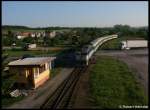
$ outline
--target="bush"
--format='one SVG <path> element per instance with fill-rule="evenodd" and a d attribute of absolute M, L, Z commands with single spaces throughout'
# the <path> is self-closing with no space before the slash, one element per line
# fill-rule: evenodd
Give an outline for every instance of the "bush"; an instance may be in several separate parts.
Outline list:
<path fill-rule="evenodd" d="M 122 45 L 119 39 L 114 39 L 112 40 L 111 40 L 107 42 L 102 45 L 101 45 L 100 49 L 109 50 L 121 50 L 121 47 Z"/>
<path fill-rule="evenodd" d="M 22 58 L 35 57 L 33 55 L 29 54 L 26 54 L 22 55 Z"/>
<path fill-rule="evenodd" d="M 28 49 L 29 48 L 27 43 L 23 43 L 25 44 L 22 44 L 22 50 L 27 51 Z"/>

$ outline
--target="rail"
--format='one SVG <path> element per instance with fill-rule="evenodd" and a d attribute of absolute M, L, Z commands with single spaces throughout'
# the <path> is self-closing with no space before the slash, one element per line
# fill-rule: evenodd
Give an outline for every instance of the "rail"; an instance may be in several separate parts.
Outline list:
<path fill-rule="evenodd" d="M 81 68 L 81 67 L 79 68 L 75 68 L 68 78 L 67 79 L 63 81 L 63 82 L 51 96 L 46 100 L 44 104 L 42 104 L 41 108 L 48 108 L 53 109 L 62 108 L 66 108 L 68 105 L 72 96 L 72 93 L 75 87 L 77 82 L 79 79 L 81 75 L 86 69 L 88 67 Z"/>

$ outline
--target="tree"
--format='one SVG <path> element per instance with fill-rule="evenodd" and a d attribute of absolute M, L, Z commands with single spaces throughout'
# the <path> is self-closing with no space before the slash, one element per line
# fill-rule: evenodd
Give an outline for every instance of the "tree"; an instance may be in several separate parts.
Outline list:
<path fill-rule="evenodd" d="M 78 36 L 72 36 L 72 44 L 74 45 L 78 45 L 79 43 L 79 41 Z"/>
<path fill-rule="evenodd" d="M 126 36 L 131 35 L 131 27 L 128 25 L 115 25 L 114 28 L 114 32 L 119 33 L 120 33 L 121 36 Z"/>
<path fill-rule="evenodd" d="M 3 45 L 7 46 L 11 46 L 14 42 L 15 40 L 12 32 L 9 30 L 7 35 L 2 37 L 2 38 L 3 43 L 2 41 Z"/>
<path fill-rule="evenodd" d="M 136 34 L 140 37 L 144 38 L 144 39 L 148 40 L 148 30 L 147 30 L 143 28 L 139 28 Z"/>
<path fill-rule="evenodd" d="M 24 51 L 28 50 L 29 46 L 28 48 L 28 43 L 22 43 L 22 48 Z"/>
<path fill-rule="evenodd" d="M 46 36 L 43 36 L 43 46 L 46 46 L 47 38 Z"/>
<path fill-rule="evenodd" d="M 24 43 L 34 43 L 34 38 L 30 37 L 25 37 L 23 40 Z"/>
<path fill-rule="evenodd" d="M 38 43 L 38 38 L 36 33 L 35 35 L 34 39 L 34 43 L 38 44 L 36 43 Z"/>
<path fill-rule="evenodd" d="M 50 43 L 49 42 L 49 46 L 54 46 L 55 45 L 55 41 L 53 37 L 52 39 L 49 39 Z"/>
<path fill-rule="evenodd" d="M 9 36 L 3 36 L 2 38 L 2 42 L 3 46 L 11 46 L 13 42 L 13 39 L 8 37 Z"/>

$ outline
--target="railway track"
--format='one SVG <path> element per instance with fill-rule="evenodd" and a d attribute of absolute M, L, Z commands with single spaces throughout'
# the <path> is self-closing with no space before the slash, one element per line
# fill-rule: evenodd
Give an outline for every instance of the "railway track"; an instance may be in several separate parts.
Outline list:
<path fill-rule="evenodd" d="M 70 104 L 70 100 L 72 96 L 72 94 L 75 88 L 76 84 L 78 81 L 82 73 L 84 73 L 86 71 L 87 67 L 86 66 L 84 67 L 79 67 L 75 68 L 68 78 L 65 80 L 63 82 L 57 89 L 45 102 L 40 108 L 44 108 L 57 109 L 67 108 Z"/>

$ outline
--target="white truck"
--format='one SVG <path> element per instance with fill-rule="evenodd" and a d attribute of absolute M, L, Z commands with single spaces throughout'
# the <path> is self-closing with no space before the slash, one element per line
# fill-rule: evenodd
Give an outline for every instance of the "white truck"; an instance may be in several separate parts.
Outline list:
<path fill-rule="evenodd" d="M 126 40 L 121 42 L 122 44 L 122 49 L 126 49 L 135 48 L 142 48 L 140 47 L 144 48 L 148 47 L 148 41 L 146 40 Z"/>
<path fill-rule="evenodd" d="M 36 48 L 36 44 L 29 44 L 28 47 L 29 48 L 31 49 Z"/>

